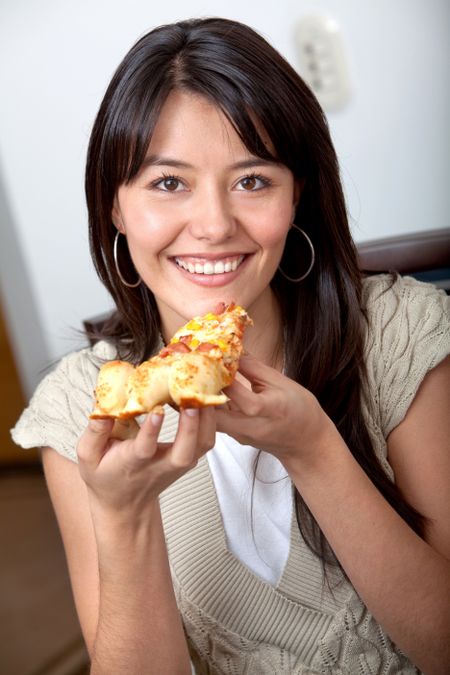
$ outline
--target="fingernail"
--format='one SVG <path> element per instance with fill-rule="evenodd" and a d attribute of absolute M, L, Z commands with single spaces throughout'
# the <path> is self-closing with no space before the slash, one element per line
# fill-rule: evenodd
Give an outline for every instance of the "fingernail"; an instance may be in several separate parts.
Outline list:
<path fill-rule="evenodd" d="M 199 413 L 199 412 L 198 408 L 194 408 L 190 409 L 191 408 L 186 408 L 185 411 L 186 415 L 190 416 L 191 417 L 196 417 Z"/>
<path fill-rule="evenodd" d="M 100 433 L 105 431 L 109 429 L 113 420 L 106 418 L 90 418 L 89 423 L 90 428 L 94 431 Z"/>
<path fill-rule="evenodd" d="M 163 416 L 161 413 L 153 412 L 151 414 L 151 420 L 152 424 L 156 427 L 160 426 L 162 422 Z"/>

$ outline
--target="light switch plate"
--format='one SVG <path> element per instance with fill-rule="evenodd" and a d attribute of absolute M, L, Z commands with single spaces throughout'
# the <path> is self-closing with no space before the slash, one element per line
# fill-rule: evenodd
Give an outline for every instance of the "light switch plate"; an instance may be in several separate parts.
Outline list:
<path fill-rule="evenodd" d="M 314 92 L 325 111 L 339 110 L 347 104 L 351 98 L 351 86 L 348 61 L 343 38 L 338 22 L 333 18 L 326 15 L 315 14 L 302 17 L 296 25 L 294 34 L 299 58 L 299 73 Z"/>

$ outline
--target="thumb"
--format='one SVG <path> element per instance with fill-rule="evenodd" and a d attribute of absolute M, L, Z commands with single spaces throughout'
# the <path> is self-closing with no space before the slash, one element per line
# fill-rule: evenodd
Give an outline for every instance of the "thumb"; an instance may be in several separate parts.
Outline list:
<path fill-rule="evenodd" d="M 110 438 L 114 423 L 114 419 L 89 419 L 88 425 L 85 431 L 80 438 L 77 448 L 77 453 L 79 461 L 92 466 L 97 466 L 101 459 L 105 451 L 107 445 Z"/>

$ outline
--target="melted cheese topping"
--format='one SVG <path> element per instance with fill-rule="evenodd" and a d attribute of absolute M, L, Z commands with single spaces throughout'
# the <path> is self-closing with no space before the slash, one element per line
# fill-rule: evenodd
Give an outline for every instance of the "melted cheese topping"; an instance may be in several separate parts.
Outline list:
<path fill-rule="evenodd" d="M 202 344 L 209 344 L 217 346 L 225 356 L 230 356 L 234 346 L 237 346 L 241 339 L 245 325 L 249 323 L 248 315 L 242 307 L 236 306 L 218 315 L 209 313 L 201 317 L 199 316 L 192 319 L 175 333 L 169 344 L 174 344 L 178 342 L 182 342 L 188 346 L 191 350 L 195 350 Z"/>
<path fill-rule="evenodd" d="M 104 364 L 100 370 L 96 391 L 96 406 L 91 417 L 127 419 L 150 411 L 167 403 L 174 403 L 181 407 L 201 407 L 209 405 L 221 405 L 227 401 L 227 396 L 220 391 L 231 383 L 237 369 L 242 349 L 242 338 L 245 327 L 253 323 L 243 308 L 231 305 L 221 313 L 195 317 L 176 332 L 169 344 L 156 355 L 135 368 L 127 362 L 115 361 Z"/>

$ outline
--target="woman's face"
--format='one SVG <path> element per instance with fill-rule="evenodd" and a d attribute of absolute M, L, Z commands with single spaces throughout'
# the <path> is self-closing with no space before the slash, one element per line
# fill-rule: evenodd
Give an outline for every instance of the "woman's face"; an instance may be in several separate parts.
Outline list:
<path fill-rule="evenodd" d="M 175 90 L 168 98 L 162 110 L 149 146 L 146 159 L 137 177 L 130 183 L 119 187 L 113 211 L 113 221 L 120 231 L 126 235 L 130 253 L 137 271 L 154 295 L 160 312 L 164 331 L 170 334 L 192 316 L 212 311 L 218 302 L 235 302 L 245 307 L 251 314 L 264 316 L 271 302 L 270 282 L 279 263 L 300 191 L 290 170 L 282 165 L 263 160 L 250 154 L 227 119 L 219 109 L 202 97 Z"/>

